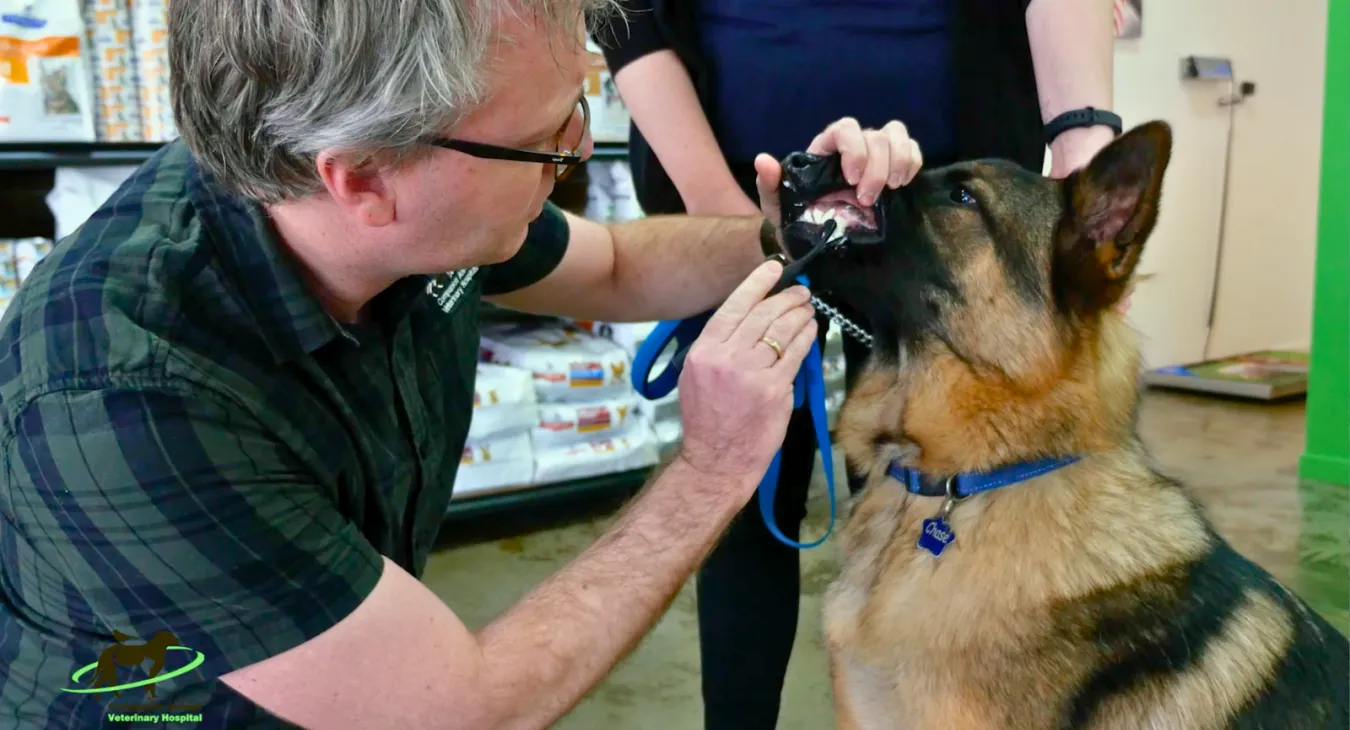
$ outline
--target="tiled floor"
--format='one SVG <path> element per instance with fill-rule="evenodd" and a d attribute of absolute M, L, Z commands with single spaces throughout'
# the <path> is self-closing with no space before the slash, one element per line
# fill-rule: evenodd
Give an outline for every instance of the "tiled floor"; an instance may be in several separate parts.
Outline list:
<path fill-rule="evenodd" d="M 1220 531 L 1237 547 L 1305 597 L 1345 632 L 1350 630 L 1350 489 L 1298 482 L 1295 468 L 1305 440 L 1303 404 L 1259 405 L 1153 391 L 1146 397 L 1140 428 L 1161 469 L 1187 482 L 1205 503 Z M 665 730 L 696 730 L 702 727 L 693 585 L 686 587 L 667 615 L 625 664 L 557 726 L 566 730 L 602 728 L 661 728 Z M 602 515 L 506 538 L 449 547 L 433 555 L 424 581 L 474 629 L 503 610 L 531 586 L 559 568 L 600 533 L 607 519 Z M 820 595 L 834 571 L 832 543 L 803 554 L 803 599 L 797 641 L 784 690 L 780 729 L 830 727 L 830 692 L 818 640 Z M 822 494 L 814 501 L 804 536 L 821 535 L 827 513 Z"/>

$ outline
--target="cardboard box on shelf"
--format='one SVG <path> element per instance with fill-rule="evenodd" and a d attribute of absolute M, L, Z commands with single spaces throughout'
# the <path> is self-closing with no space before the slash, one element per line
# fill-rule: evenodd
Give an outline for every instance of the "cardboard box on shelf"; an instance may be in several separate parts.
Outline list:
<path fill-rule="evenodd" d="M 131 8 L 137 80 L 139 91 L 142 138 L 150 142 L 168 142 L 178 137 L 172 111 L 169 83 L 167 12 L 168 0 L 135 0 Z"/>
<path fill-rule="evenodd" d="M 96 129 L 98 141 L 139 141 L 143 139 L 139 92 L 136 75 L 131 12 L 128 0 L 88 0 L 85 11 L 91 50 L 91 67 L 97 101 Z"/>

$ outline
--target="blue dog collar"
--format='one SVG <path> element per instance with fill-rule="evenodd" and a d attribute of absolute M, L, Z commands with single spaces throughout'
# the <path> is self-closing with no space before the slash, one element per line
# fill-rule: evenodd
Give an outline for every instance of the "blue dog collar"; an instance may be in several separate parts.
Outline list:
<path fill-rule="evenodd" d="M 772 535 L 781 542 L 798 549 L 812 548 L 824 543 L 831 533 L 836 519 L 834 473 L 825 394 L 822 355 L 818 341 L 813 343 L 794 381 L 794 408 L 800 408 L 804 400 L 809 404 L 817 444 L 825 474 L 830 505 L 830 522 L 825 534 L 813 542 L 801 543 L 786 536 L 777 526 L 774 509 L 782 454 L 780 446 L 758 487 L 758 500 L 762 519 Z M 632 384 L 639 394 L 650 400 L 656 400 L 670 393 L 677 385 L 687 352 L 712 316 L 712 311 L 691 318 L 660 322 L 639 348 L 634 358 L 632 370 Z M 650 374 L 657 360 L 673 342 L 675 349 L 670 361 L 653 380 Z M 798 283 L 810 287 L 805 275 L 797 277 Z"/>
<path fill-rule="evenodd" d="M 888 469 L 888 476 L 903 484 L 909 492 L 922 496 L 943 497 L 951 496 L 961 499 L 983 492 L 1029 480 L 1072 464 L 1079 461 L 1079 457 L 1051 458 L 1016 464 L 984 472 L 960 473 L 951 477 L 950 489 L 946 480 L 928 477 L 918 470 L 892 462 Z"/>

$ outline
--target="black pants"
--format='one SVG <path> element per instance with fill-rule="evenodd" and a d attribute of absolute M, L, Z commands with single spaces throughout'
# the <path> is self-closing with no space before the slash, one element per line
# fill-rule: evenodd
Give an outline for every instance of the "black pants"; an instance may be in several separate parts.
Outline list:
<path fill-rule="evenodd" d="M 800 591 L 800 551 L 776 540 L 764 525 L 755 496 L 734 521 L 697 576 L 697 598 L 706 730 L 772 730 L 776 726 L 783 683 L 797 628 Z M 807 493 L 817 451 L 809 408 L 804 404 L 792 414 L 784 441 L 775 510 L 777 525 L 789 537 L 800 542 L 800 525 L 806 514 Z M 849 391 L 869 352 L 865 346 L 845 335 L 846 387 Z M 732 165 L 732 172 L 751 199 L 758 201 L 752 165 Z M 822 350 L 830 322 L 821 316 L 819 336 Z M 850 476 L 847 488 L 854 493 L 862 484 Z"/>

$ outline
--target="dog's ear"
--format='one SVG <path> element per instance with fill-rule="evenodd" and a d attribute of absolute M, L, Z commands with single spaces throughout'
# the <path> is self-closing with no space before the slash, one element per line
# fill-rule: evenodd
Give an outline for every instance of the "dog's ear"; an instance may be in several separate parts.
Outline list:
<path fill-rule="evenodd" d="M 1053 282 L 1057 301 L 1065 308 L 1083 315 L 1114 305 L 1125 293 L 1146 241 L 1156 224 L 1164 173 L 1170 159 L 1172 139 L 1170 127 L 1165 122 L 1157 121 L 1137 126 L 1101 150 L 1087 166 L 1069 175 L 1063 182 L 1065 210 L 1056 239 Z"/>

